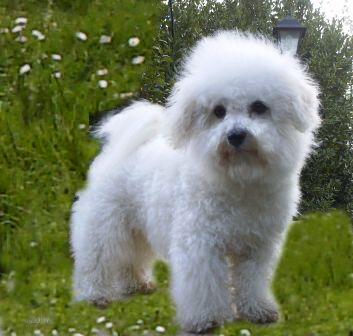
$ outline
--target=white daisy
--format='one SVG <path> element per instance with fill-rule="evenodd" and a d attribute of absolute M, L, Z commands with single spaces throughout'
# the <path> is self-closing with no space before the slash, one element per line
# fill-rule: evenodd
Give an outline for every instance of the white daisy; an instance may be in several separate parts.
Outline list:
<path fill-rule="evenodd" d="M 104 80 L 99 80 L 98 85 L 100 88 L 104 89 L 108 87 L 108 81 Z"/>
<path fill-rule="evenodd" d="M 23 64 L 25 65 L 21 66 L 19 71 L 20 75 L 23 75 L 29 72 L 30 72 L 31 68 L 32 67 L 28 64 Z"/>
<path fill-rule="evenodd" d="M 98 317 L 96 321 L 98 323 L 102 323 L 106 321 L 106 317 L 102 316 L 100 317 Z"/>
<path fill-rule="evenodd" d="M 23 17 L 19 17 L 15 19 L 15 23 L 18 25 L 26 25 L 28 20 L 27 18 Z"/>
<path fill-rule="evenodd" d="M 45 35 L 41 32 L 38 30 L 32 30 L 32 35 L 38 39 L 40 41 L 44 40 L 45 39 Z"/>
<path fill-rule="evenodd" d="M 107 322 L 105 325 L 106 328 L 109 329 L 113 328 L 113 323 L 111 322 Z"/>
<path fill-rule="evenodd" d="M 140 43 L 140 39 L 137 37 L 133 37 L 129 39 L 128 42 L 129 46 L 131 47 L 135 47 Z"/>
<path fill-rule="evenodd" d="M 81 32 L 76 32 L 76 34 L 75 34 L 77 38 L 78 39 L 82 41 L 86 41 L 87 39 L 87 35 L 85 33 Z"/>
<path fill-rule="evenodd" d="M 135 56 L 137 57 L 133 57 L 131 62 L 133 62 L 131 63 L 135 65 L 142 64 L 144 62 L 145 58 L 144 56 Z"/>
<path fill-rule="evenodd" d="M 53 73 L 54 78 L 58 79 L 62 78 L 60 77 L 62 76 L 60 71 L 57 71 Z"/>
<path fill-rule="evenodd" d="M 9 31 L 9 28 L 0 28 L 0 32 L 1 34 L 5 34 L 9 33 L 10 29 Z"/>
<path fill-rule="evenodd" d="M 249 330 L 245 329 L 241 329 L 240 332 L 240 334 L 238 335 L 243 336 L 251 336 L 251 334 Z"/>
<path fill-rule="evenodd" d="M 154 329 L 159 333 L 164 333 L 166 331 L 165 327 L 161 326 L 158 326 Z"/>
<path fill-rule="evenodd" d="M 62 56 L 59 54 L 52 54 L 51 56 L 52 60 L 57 61 L 61 61 L 62 60 Z"/>
<path fill-rule="evenodd" d="M 100 38 L 99 43 L 102 44 L 107 44 L 111 43 L 112 39 L 112 37 L 107 35 L 102 35 Z"/>
<path fill-rule="evenodd" d="M 27 42 L 27 37 L 22 35 L 20 36 L 19 36 L 14 40 L 21 43 L 23 43 Z"/>
<path fill-rule="evenodd" d="M 105 68 L 103 69 L 101 69 L 97 70 L 96 74 L 99 76 L 103 76 L 108 74 L 108 70 Z"/>
<path fill-rule="evenodd" d="M 25 27 L 21 25 L 19 25 L 15 26 L 12 30 L 11 29 L 12 33 L 18 33 L 22 31 Z"/>

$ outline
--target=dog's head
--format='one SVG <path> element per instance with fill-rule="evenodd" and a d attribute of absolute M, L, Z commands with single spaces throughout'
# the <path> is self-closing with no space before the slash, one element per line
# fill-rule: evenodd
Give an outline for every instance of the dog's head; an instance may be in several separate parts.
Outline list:
<path fill-rule="evenodd" d="M 201 40 L 186 59 L 183 69 L 168 102 L 167 116 L 171 141 L 175 147 L 183 147 L 201 162 L 208 166 L 224 172 L 234 179 L 249 179 L 263 177 L 268 173 L 283 174 L 300 170 L 313 142 L 313 133 L 321 123 L 318 113 L 318 88 L 297 59 L 288 55 L 282 55 L 272 43 L 263 38 L 237 32 L 220 32 L 215 35 Z"/>

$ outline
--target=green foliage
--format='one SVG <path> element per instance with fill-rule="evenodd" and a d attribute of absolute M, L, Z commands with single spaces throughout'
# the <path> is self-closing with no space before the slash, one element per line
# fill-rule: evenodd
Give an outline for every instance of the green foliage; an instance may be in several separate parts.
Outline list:
<path fill-rule="evenodd" d="M 302 175 L 302 188 L 303 194 L 302 211 L 325 210 L 332 208 L 342 208 L 353 214 L 353 137 L 352 133 L 353 115 L 353 99 L 352 95 L 353 73 L 353 38 L 344 33 L 343 28 L 344 20 L 336 19 L 328 23 L 319 10 L 314 10 L 310 0 L 268 0 L 264 1 L 226 0 L 221 3 L 211 0 L 175 0 L 173 9 L 175 19 L 173 40 L 170 30 L 170 17 L 166 16 L 157 38 L 151 71 L 144 79 L 144 96 L 157 102 L 164 102 L 169 93 L 182 58 L 200 37 L 210 34 L 219 29 L 235 29 L 258 32 L 271 37 L 273 28 L 279 19 L 290 13 L 308 27 L 308 32 L 301 49 L 303 57 L 315 79 L 319 82 L 321 90 L 321 110 L 324 121 L 317 138 L 319 145 L 314 156 L 310 159 Z M 169 9 L 165 8 L 165 15 Z"/>
<path fill-rule="evenodd" d="M 65 7 L 66 2 L 49 2 L 45 7 L 33 2 L 21 2 L 20 9 L 13 9 L 11 0 L 0 5 L 0 28 L 8 28 L 10 32 L 0 34 L 1 51 L 0 56 L 0 171 L 0 249 L 1 254 L 0 269 L 10 271 L 13 250 L 29 253 L 29 241 L 37 241 L 43 250 L 41 258 L 46 258 L 47 247 L 53 251 L 52 259 L 57 251 L 68 250 L 67 221 L 72 200 L 77 189 L 82 185 L 89 162 L 97 151 L 97 144 L 89 139 L 89 119 L 103 111 L 112 109 L 126 101 L 125 94 L 136 96 L 145 65 L 133 65 L 130 60 L 137 55 L 149 57 L 159 11 L 155 1 L 121 1 L 117 4 L 111 1 L 91 1 L 83 13 L 80 8 Z M 28 17 L 28 23 L 21 35 L 27 38 L 27 42 L 21 43 L 15 40 L 19 33 L 11 33 L 17 16 Z M 47 37 L 42 42 L 30 35 L 32 29 L 40 30 Z M 128 46 L 128 38 L 138 36 L 141 42 L 136 48 Z M 102 34 L 112 36 L 111 44 L 100 44 L 99 39 Z M 46 241 L 47 237 L 58 232 L 58 245 Z M 23 64 L 31 65 L 31 71 L 21 76 L 19 71 Z M 105 89 L 98 88 L 99 79 L 106 79 L 110 85 Z M 85 41 L 79 41 L 74 34 L 81 31 L 89 38 Z M 105 68 L 110 72 L 104 77 L 97 76 L 97 70 Z M 62 61 L 56 61 L 51 58 L 53 54 L 61 55 Z M 62 78 L 56 78 L 52 75 L 59 70 Z M 24 262 L 23 268 L 31 266 Z"/>

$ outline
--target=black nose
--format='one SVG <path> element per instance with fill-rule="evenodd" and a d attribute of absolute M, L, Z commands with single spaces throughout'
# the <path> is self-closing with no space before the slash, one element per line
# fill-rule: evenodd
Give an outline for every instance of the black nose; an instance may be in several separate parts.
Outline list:
<path fill-rule="evenodd" d="M 228 136 L 227 138 L 229 143 L 233 146 L 235 147 L 239 147 L 244 141 L 246 137 L 247 133 L 246 131 L 242 130 L 233 130 Z"/>

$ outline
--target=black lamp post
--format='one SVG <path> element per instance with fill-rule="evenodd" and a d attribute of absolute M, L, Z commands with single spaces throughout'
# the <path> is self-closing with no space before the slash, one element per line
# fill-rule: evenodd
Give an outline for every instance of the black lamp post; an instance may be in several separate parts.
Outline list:
<path fill-rule="evenodd" d="M 288 53 L 294 56 L 297 54 L 300 44 L 305 35 L 307 29 L 299 23 L 299 21 L 294 18 L 290 16 L 286 16 L 285 18 L 278 23 L 276 27 L 273 28 L 273 33 L 282 52 L 283 53 Z"/>

